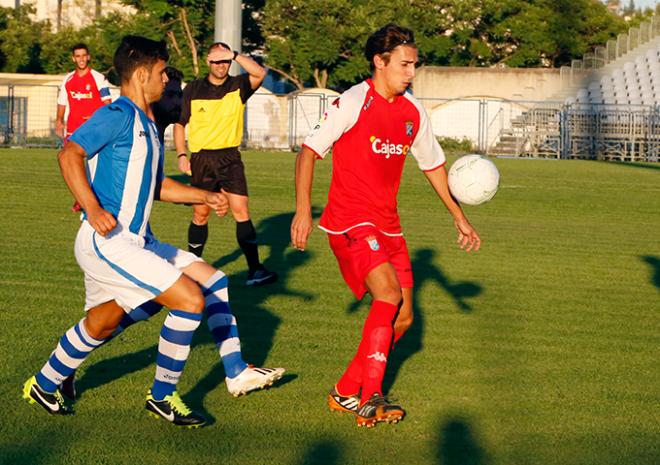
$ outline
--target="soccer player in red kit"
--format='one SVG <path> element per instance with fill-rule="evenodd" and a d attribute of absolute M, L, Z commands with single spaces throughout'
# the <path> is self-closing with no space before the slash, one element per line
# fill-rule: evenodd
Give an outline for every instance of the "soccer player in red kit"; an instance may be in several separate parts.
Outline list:
<path fill-rule="evenodd" d="M 396 199 L 406 155 L 410 152 L 455 221 L 460 247 L 467 251 L 480 249 L 480 237 L 449 192 L 443 151 L 434 137 L 429 118 L 421 105 L 407 90 L 414 78 L 418 55 L 412 31 L 391 23 L 376 32 L 367 40 L 365 54 L 371 66 L 373 77 L 350 88 L 332 103 L 322 120 L 306 139 L 296 161 L 296 213 L 290 226 L 293 246 L 303 251 L 313 226 L 311 211 L 311 191 L 315 159 L 324 157 L 332 147 L 333 174 L 327 203 L 318 226 L 326 232 L 345 281 L 359 300 L 369 291 L 373 299 L 357 352 L 341 378 L 327 396 L 330 409 L 355 413 L 358 426 L 373 426 L 379 422 L 396 423 L 404 417 L 406 411 L 383 396 L 381 385 L 390 349 L 412 324 L 412 292 L 413 280 L 410 259 L 398 216 Z"/>
<path fill-rule="evenodd" d="M 66 141 L 77 128 L 85 122 L 100 107 L 111 102 L 110 90 L 108 82 L 104 76 L 90 67 L 90 56 L 87 46 L 82 43 L 72 46 L 72 59 L 76 66 L 75 70 L 65 76 L 61 85 L 57 103 L 56 130 L 57 135 Z M 64 115 L 68 104 L 69 112 L 66 124 L 66 134 L 64 130 Z"/>
<path fill-rule="evenodd" d="M 88 47 L 83 43 L 78 43 L 72 47 L 72 59 L 76 69 L 65 76 L 60 87 L 57 102 L 56 127 L 56 134 L 66 143 L 75 130 L 91 117 L 94 112 L 102 106 L 111 102 L 109 84 L 106 78 L 100 73 L 92 69 L 89 64 L 90 58 Z M 80 211 L 80 205 L 76 201 L 71 209 L 75 212 Z M 65 126 L 64 119 L 67 106 L 70 108 Z"/>

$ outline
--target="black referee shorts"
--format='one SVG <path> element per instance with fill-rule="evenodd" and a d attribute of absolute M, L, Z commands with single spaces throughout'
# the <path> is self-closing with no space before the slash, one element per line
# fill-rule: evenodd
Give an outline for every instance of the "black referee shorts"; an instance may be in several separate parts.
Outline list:
<path fill-rule="evenodd" d="M 222 189 L 233 194 L 248 196 L 248 191 L 244 168 L 240 153 L 237 148 L 228 148 L 230 149 L 210 150 L 202 150 L 191 155 L 192 186 L 215 192 L 219 192 Z"/>

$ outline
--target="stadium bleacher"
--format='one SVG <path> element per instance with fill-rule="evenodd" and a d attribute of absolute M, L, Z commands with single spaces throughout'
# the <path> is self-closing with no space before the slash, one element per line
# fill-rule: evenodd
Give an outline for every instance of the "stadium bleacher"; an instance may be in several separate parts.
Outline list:
<path fill-rule="evenodd" d="M 626 161 L 660 161 L 660 19 L 654 16 L 648 21 L 589 53 L 581 60 L 573 60 L 571 67 L 562 67 L 562 91 L 547 101 L 529 110 L 512 123 L 511 136 L 520 140 L 516 145 L 522 149 L 514 155 L 540 157 L 596 159 Z"/>

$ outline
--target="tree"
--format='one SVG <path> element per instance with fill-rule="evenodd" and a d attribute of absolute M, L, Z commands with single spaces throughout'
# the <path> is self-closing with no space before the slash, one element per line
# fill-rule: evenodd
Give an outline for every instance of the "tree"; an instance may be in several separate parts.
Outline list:
<path fill-rule="evenodd" d="M 369 34 L 391 20 L 414 30 L 422 61 L 428 64 L 458 66 L 489 66 L 502 65 L 514 67 L 561 66 L 582 55 L 591 48 L 604 43 L 628 28 L 623 20 L 611 14 L 599 0 L 438 0 L 341 0 L 331 3 L 321 0 L 271 0 L 266 3 L 262 25 L 268 65 L 300 88 L 310 84 L 321 87 L 343 88 L 368 74 L 368 65 L 362 57 L 362 49 Z"/>
<path fill-rule="evenodd" d="M 0 69 L 5 72 L 43 73 L 44 69 L 41 63 L 40 55 L 44 37 L 50 28 L 50 23 L 46 21 L 33 21 L 32 17 L 36 11 L 33 5 L 28 4 L 15 8 L 0 8 Z"/>
<path fill-rule="evenodd" d="M 623 14 L 626 16 L 631 16 L 637 12 L 637 11 L 634 0 L 630 0 L 627 6 L 625 8 L 624 6 Z"/>

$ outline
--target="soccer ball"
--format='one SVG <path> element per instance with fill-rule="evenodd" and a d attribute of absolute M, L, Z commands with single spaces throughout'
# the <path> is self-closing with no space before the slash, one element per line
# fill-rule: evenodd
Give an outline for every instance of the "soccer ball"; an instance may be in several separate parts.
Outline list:
<path fill-rule="evenodd" d="M 476 154 L 462 156 L 451 166 L 448 176 L 448 180 L 449 188 L 452 194 L 460 203 L 470 205 L 478 205 L 486 202 L 492 199 L 498 190 L 499 182 L 499 173 L 495 165 L 488 159 Z"/>

